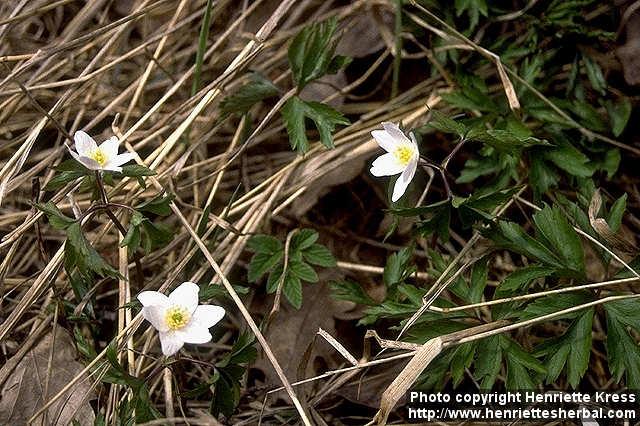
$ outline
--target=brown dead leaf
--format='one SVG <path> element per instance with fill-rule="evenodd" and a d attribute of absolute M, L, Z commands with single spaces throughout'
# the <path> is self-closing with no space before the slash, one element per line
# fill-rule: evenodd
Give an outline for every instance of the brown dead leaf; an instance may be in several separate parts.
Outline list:
<path fill-rule="evenodd" d="M 640 13 L 636 12 L 631 16 L 626 25 L 626 43 L 617 49 L 616 53 L 622 65 L 624 72 L 624 77 L 626 82 L 631 85 L 635 85 L 640 84 Z"/>
<path fill-rule="evenodd" d="M 631 239 L 633 235 L 627 235 L 620 231 L 614 232 L 604 218 L 598 218 L 597 216 L 602 204 L 602 200 L 599 189 L 594 192 L 594 193 L 590 203 L 588 214 L 591 225 L 598 234 L 601 237 L 614 249 L 622 253 L 622 254 L 631 255 L 639 251 Z"/>
<path fill-rule="evenodd" d="M 393 37 L 394 13 L 388 8 L 377 7 L 374 5 L 359 13 L 352 15 L 352 18 L 346 23 L 344 32 L 336 49 L 336 53 L 354 58 L 363 57 L 377 52 L 384 48 L 386 44 L 393 45 Z"/>
<path fill-rule="evenodd" d="M 4 371 L 14 366 L 13 358 L 0 369 L 0 377 L 8 376 L 0 391 L 0 425 L 23 425 L 43 406 L 43 402 L 54 396 L 78 374 L 85 367 L 75 360 L 76 350 L 71 336 L 59 327 L 55 335 L 55 344 L 51 334 L 45 335 L 40 342 L 21 359 L 12 371 Z M 69 425 L 74 418 L 80 425 L 90 426 L 94 424 L 95 415 L 89 401 L 94 398 L 90 380 L 82 380 L 55 402 L 46 412 L 47 417 L 44 425 Z M 51 352 L 52 356 L 48 385 L 45 385 Z M 46 386 L 48 392 L 43 396 Z"/>
<path fill-rule="evenodd" d="M 308 377 L 322 373 L 328 368 L 337 367 L 338 362 L 343 363 L 344 359 L 322 338 L 316 338 L 317 331 L 321 328 L 336 337 L 335 319 L 344 308 L 342 304 L 332 298 L 325 278 L 321 272 L 319 284 L 303 284 L 303 305 L 298 311 L 286 302 L 282 304 L 279 312 L 270 324 L 265 337 L 288 378 L 294 381 L 299 374 Z M 264 372 L 267 386 L 279 385 L 280 381 L 276 375 L 267 359 L 262 356 L 256 362 L 254 367 Z M 307 355 L 309 360 L 303 372 L 298 370 Z M 269 311 L 271 298 L 261 310 Z M 315 338 L 311 353 L 305 353 Z"/>

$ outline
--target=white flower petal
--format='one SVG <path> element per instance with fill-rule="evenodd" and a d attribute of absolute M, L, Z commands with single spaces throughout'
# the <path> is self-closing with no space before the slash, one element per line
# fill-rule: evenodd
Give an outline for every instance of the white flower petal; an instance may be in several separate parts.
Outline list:
<path fill-rule="evenodd" d="M 102 143 L 99 147 L 108 160 L 115 158 L 118 154 L 119 139 L 116 136 L 112 136 L 112 137 Z"/>
<path fill-rule="evenodd" d="M 214 305 L 199 305 L 196 309 L 192 315 L 192 322 L 202 327 L 207 329 L 213 326 L 221 320 L 225 316 L 225 311 L 222 307 Z"/>
<path fill-rule="evenodd" d="M 403 133 L 398 124 L 389 122 L 383 122 L 382 125 L 386 132 L 398 142 L 410 143 L 410 139 Z"/>
<path fill-rule="evenodd" d="M 97 145 L 94 139 L 92 138 L 86 133 L 82 131 L 77 131 L 74 135 L 75 146 L 77 153 L 81 156 L 86 156 L 88 155 L 97 149 Z"/>
<path fill-rule="evenodd" d="M 418 145 L 417 141 L 413 132 L 410 132 L 409 137 L 410 135 L 411 143 L 411 144 L 416 151 L 417 154 L 418 150 Z"/>
<path fill-rule="evenodd" d="M 72 154 L 77 161 L 78 161 L 87 168 L 91 170 L 100 170 L 102 169 L 100 165 L 96 161 L 91 158 L 85 156 L 79 155 L 76 154 L 72 152 Z"/>
<path fill-rule="evenodd" d="M 167 307 L 169 304 L 169 300 L 167 296 L 162 293 L 155 291 L 144 291 L 138 294 L 137 298 L 143 306 L 162 306 Z"/>
<path fill-rule="evenodd" d="M 370 133 L 374 138 L 380 147 L 381 147 L 388 152 L 392 152 L 396 149 L 397 145 L 400 141 L 396 141 L 389 133 L 384 130 L 375 130 Z"/>
<path fill-rule="evenodd" d="M 414 177 L 417 166 L 417 159 L 412 159 L 407 166 L 407 167 L 398 178 L 395 183 L 393 192 L 392 197 L 392 201 L 395 202 L 399 200 L 405 192 L 409 184 Z"/>
<path fill-rule="evenodd" d="M 378 157 L 372 164 L 370 171 L 373 175 L 377 177 L 384 176 L 389 176 L 398 174 L 402 172 L 406 167 L 398 162 L 396 156 L 392 153 L 387 153 Z"/>
<path fill-rule="evenodd" d="M 180 338 L 182 340 L 186 343 L 197 344 L 203 344 L 208 342 L 212 340 L 212 336 L 207 328 L 201 326 L 193 322 L 191 322 L 181 329 L 176 331 Z"/>
<path fill-rule="evenodd" d="M 161 343 L 162 351 L 165 356 L 169 356 L 173 355 L 179 351 L 183 347 L 184 343 L 182 340 L 180 335 L 174 331 L 167 332 L 160 332 L 159 335 Z"/>
<path fill-rule="evenodd" d="M 190 282 L 184 282 L 169 294 L 169 301 L 171 305 L 178 305 L 184 307 L 191 314 L 195 311 L 198 306 L 198 299 L 199 287 L 197 284 Z"/>
<path fill-rule="evenodd" d="M 150 306 L 143 306 L 142 311 L 143 317 L 152 324 L 155 329 L 161 332 L 167 332 L 169 329 L 165 319 L 166 311 L 166 307 L 162 305 L 152 305 Z"/>
<path fill-rule="evenodd" d="M 117 167 L 122 165 L 134 159 L 135 159 L 135 154 L 131 153 L 124 153 L 110 158 L 105 166 L 105 169 L 110 168 Z"/>

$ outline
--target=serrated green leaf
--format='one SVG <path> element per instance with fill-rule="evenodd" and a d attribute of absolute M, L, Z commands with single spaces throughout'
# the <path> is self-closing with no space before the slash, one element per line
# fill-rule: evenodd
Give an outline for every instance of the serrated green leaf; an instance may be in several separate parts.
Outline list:
<path fill-rule="evenodd" d="M 477 351 L 477 358 L 475 362 L 475 368 L 474 375 L 481 383 L 481 390 L 488 390 L 492 389 L 499 373 L 502 361 L 502 349 L 500 345 L 500 341 L 499 336 L 492 336 L 482 341 L 483 350 Z"/>
<path fill-rule="evenodd" d="M 521 268 L 507 276 L 497 288 L 494 295 L 494 299 L 503 298 L 520 292 L 526 290 L 527 286 L 534 280 L 552 275 L 555 271 L 555 269 L 550 267 L 539 265 L 532 265 Z"/>
<path fill-rule="evenodd" d="M 596 90 L 600 95 L 604 95 L 606 91 L 607 84 L 599 64 L 592 59 L 587 55 L 583 55 L 583 59 L 587 75 L 588 78 L 594 90 Z"/>
<path fill-rule="evenodd" d="M 623 375 L 625 376 L 625 383 L 628 388 L 633 389 L 640 389 L 640 349 L 635 339 L 631 337 L 625 326 L 624 317 L 620 315 L 620 311 L 616 309 L 621 301 L 613 303 L 605 303 L 604 307 L 607 314 L 607 351 L 609 368 L 613 375 L 616 382 L 619 382 Z M 637 303 L 637 300 L 630 300 L 628 301 Z"/>
<path fill-rule="evenodd" d="M 150 169 L 145 166 L 137 164 L 128 165 L 122 166 L 122 175 L 129 177 L 138 177 L 151 176 L 156 175 L 156 172 Z"/>
<path fill-rule="evenodd" d="M 336 265 L 336 261 L 331 252 L 324 246 L 320 244 L 313 244 L 304 250 L 302 254 L 305 260 L 310 263 L 318 266 L 327 267 L 332 267 Z"/>
<path fill-rule="evenodd" d="M 632 105 L 628 98 L 623 97 L 616 103 L 609 101 L 605 102 L 605 106 L 608 114 L 612 132 L 616 137 L 620 136 L 626 127 L 631 115 Z"/>
<path fill-rule="evenodd" d="M 317 102 L 309 102 L 301 100 L 298 96 L 294 96 L 286 102 L 281 111 L 292 149 L 296 150 L 303 155 L 308 150 L 309 145 L 306 133 L 305 117 L 311 119 L 314 123 L 319 133 L 321 143 L 328 148 L 334 148 L 332 134 L 337 125 L 347 125 L 351 122 L 339 112 L 327 105 Z"/>
<path fill-rule="evenodd" d="M 610 210 L 607 220 L 607 222 L 613 232 L 617 232 L 620 227 L 622 222 L 622 218 L 626 209 L 627 194 L 625 193 L 615 201 Z"/>
<path fill-rule="evenodd" d="M 276 238 L 271 236 L 265 235 L 260 234 L 251 236 L 247 244 L 247 246 L 251 251 L 259 253 L 266 253 L 271 254 L 277 251 L 283 251 L 283 246 L 281 242 Z"/>
<path fill-rule="evenodd" d="M 291 238 L 290 247 L 291 252 L 297 252 L 301 250 L 305 250 L 316 242 L 319 237 L 318 233 L 312 229 L 304 228 L 306 229 L 301 229 L 295 232 Z"/>
<path fill-rule="evenodd" d="M 169 194 L 160 193 L 154 197 L 134 207 L 137 210 L 152 213 L 162 216 L 166 216 L 171 215 L 172 211 L 169 205 L 175 198 L 175 195 Z"/>
<path fill-rule="evenodd" d="M 302 284 L 299 278 L 292 273 L 288 273 L 285 278 L 283 289 L 283 293 L 292 306 L 296 308 L 296 309 L 300 309 L 302 302 Z"/>
<path fill-rule="evenodd" d="M 256 104 L 265 99 L 279 95 L 279 89 L 269 80 L 258 73 L 252 73 L 250 77 L 250 82 L 241 87 L 237 92 L 223 99 L 220 105 L 222 116 L 234 113 L 246 113 Z"/>
<path fill-rule="evenodd" d="M 304 262 L 293 259 L 291 259 L 288 266 L 288 270 L 289 274 L 292 274 L 301 280 L 314 283 L 318 281 L 318 275 L 311 266 Z"/>
<path fill-rule="evenodd" d="M 526 320 L 561 311 L 578 305 L 587 303 L 592 301 L 593 297 L 589 292 L 577 292 L 553 295 L 540 298 L 529 304 L 520 314 L 520 320 Z M 581 315 L 581 311 L 576 311 L 563 314 L 562 316 L 557 317 L 557 319 L 573 319 Z"/>
<path fill-rule="evenodd" d="M 272 253 L 263 252 L 259 252 L 254 255 L 251 260 L 248 267 L 248 278 L 249 282 L 256 282 L 261 277 L 275 266 L 282 260 L 284 255 L 283 251 L 270 252 Z"/>
<path fill-rule="evenodd" d="M 365 291 L 359 283 L 347 280 L 342 281 L 335 281 L 330 284 L 330 286 L 333 297 L 339 300 L 344 300 L 353 302 L 359 304 L 372 306 L 376 304 L 376 303 Z"/>
<path fill-rule="evenodd" d="M 584 253 L 580 239 L 577 233 L 569 223 L 560 209 L 556 207 L 545 206 L 541 211 L 536 212 L 533 216 L 533 221 L 537 231 L 538 237 L 548 244 L 552 250 L 556 253 L 565 267 L 570 270 L 582 274 L 585 268 L 584 259 Z"/>
<path fill-rule="evenodd" d="M 103 276 L 119 277 L 119 273 L 101 257 L 98 253 L 89 243 L 85 238 L 79 223 L 76 222 L 67 227 L 66 231 L 67 237 L 67 243 L 73 252 L 70 256 L 73 259 L 73 263 L 77 266 L 80 272 L 86 275 L 90 272 Z"/>
<path fill-rule="evenodd" d="M 579 177 L 591 177 L 594 172 L 594 167 L 589 162 L 589 158 L 568 142 L 562 143 L 556 141 L 556 146 L 545 151 L 545 157 L 556 165 L 559 169 L 563 170 L 572 175 Z"/>
<path fill-rule="evenodd" d="M 331 69 L 333 71 L 338 64 L 332 63 L 337 42 L 333 38 L 337 25 L 337 17 L 333 17 L 323 22 L 311 24 L 303 28 L 294 38 L 288 50 L 288 57 L 294 80 L 298 87 L 298 91 L 302 90 L 307 83 L 323 76 Z"/>
<path fill-rule="evenodd" d="M 471 273 L 471 280 L 470 291 L 468 299 L 471 303 L 476 303 L 481 301 L 483 293 L 487 283 L 488 273 L 488 258 L 483 258 L 476 262 L 473 266 Z"/>
<path fill-rule="evenodd" d="M 432 117 L 428 124 L 430 126 L 436 129 L 446 133 L 450 133 L 457 134 L 460 138 L 464 138 L 467 131 L 467 127 L 463 124 L 447 116 L 436 110 L 431 110 Z"/>
<path fill-rule="evenodd" d="M 41 211 L 46 214 L 50 224 L 57 229 L 63 230 L 68 228 L 72 224 L 76 223 L 76 220 L 63 214 L 52 201 L 45 203 L 35 203 L 34 205 Z"/>
<path fill-rule="evenodd" d="M 155 223 L 145 218 L 142 222 L 141 226 L 142 230 L 142 246 L 147 254 L 151 253 L 154 250 L 165 246 L 171 242 L 173 238 L 173 232 L 169 227 L 161 223 Z"/>

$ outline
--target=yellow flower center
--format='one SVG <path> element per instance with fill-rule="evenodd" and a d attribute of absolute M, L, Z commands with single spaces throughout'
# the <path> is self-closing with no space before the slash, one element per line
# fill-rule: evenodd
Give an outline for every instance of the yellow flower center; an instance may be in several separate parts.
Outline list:
<path fill-rule="evenodd" d="M 184 307 L 178 306 L 173 306 L 166 311 L 165 317 L 165 321 L 168 327 L 173 330 L 177 330 L 183 328 L 189 322 L 190 316 L 189 312 Z"/>
<path fill-rule="evenodd" d="M 397 160 L 401 165 L 406 166 L 409 162 L 411 159 L 413 155 L 413 151 L 410 147 L 406 146 L 402 146 L 397 148 L 396 149 L 394 153 L 394 154 Z"/>
<path fill-rule="evenodd" d="M 103 151 L 98 148 L 92 153 L 91 158 L 97 162 L 101 167 L 105 165 L 107 161 L 107 160 L 106 156 Z"/>

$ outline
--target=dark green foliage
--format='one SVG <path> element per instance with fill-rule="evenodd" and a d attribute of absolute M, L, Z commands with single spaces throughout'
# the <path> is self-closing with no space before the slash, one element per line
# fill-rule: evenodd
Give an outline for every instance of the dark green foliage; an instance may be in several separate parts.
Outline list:
<path fill-rule="evenodd" d="M 292 41 L 288 51 L 288 57 L 294 80 L 298 87 L 299 92 L 309 82 L 319 78 L 326 74 L 331 72 L 335 73 L 340 67 L 346 65 L 347 60 L 342 56 L 333 57 L 338 40 L 334 38 L 334 34 L 337 27 L 337 19 L 333 17 L 323 22 L 317 23 L 307 26 L 300 31 Z"/>
<path fill-rule="evenodd" d="M 299 310 L 302 304 L 302 281 L 313 283 L 318 282 L 318 276 L 311 264 L 326 267 L 335 266 L 335 260 L 328 249 L 322 245 L 317 243 L 318 235 L 316 231 L 309 229 L 296 230 L 291 237 L 285 270 L 285 261 L 284 244 L 279 240 L 273 237 L 265 235 L 256 235 L 251 237 L 248 243 L 248 248 L 255 253 L 250 262 L 248 270 L 248 278 L 250 282 L 255 282 L 268 272 L 267 293 L 274 293 L 282 282 L 282 292 L 290 303 Z"/>
<path fill-rule="evenodd" d="M 250 82 L 241 87 L 237 92 L 223 99 L 220 105 L 221 111 L 223 115 L 234 114 L 242 114 L 246 113 L 256 104 L 265 99 L 279 95 L 279 89 L 268 79 L 257 73 L 250 74 Z"/>
<path fill-rule="evenodd" d="M 321 143 L 328 148 L 334 148 L 332 134 L 337 125 L 348 125 L 350 122 L 339 112 L 327 105 L 322 103 L 310 101 L 304 101 L 297 96 L 294 96 L 286 102 L 281 111 L 289 137 L 290 143 L 292 148 L 303 154 L 310 148 L 306 134 L 306 129 L 305 118 L 312 120 L 319 133 Z"/>

